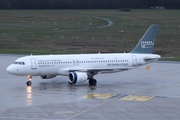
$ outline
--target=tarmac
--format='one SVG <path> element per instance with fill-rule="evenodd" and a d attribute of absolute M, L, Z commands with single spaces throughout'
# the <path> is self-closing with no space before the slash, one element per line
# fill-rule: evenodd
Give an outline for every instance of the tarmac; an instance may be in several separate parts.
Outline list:
<path fill-rule="evenodd" d="M 86 82 L 74 85 L 68 85 L 68 76 L 58 76 L 52 79 L 42 79 L 39 77 L 33 77 L 32 86 L 26 87 L 27 76 L 15 76 L 11 75 L 6 72 L 6 67 L 15 61 L 14 60 L 20 57 L 19 55 L 5 55 L 1 54 L 0 57 L 0 102 L 0 119 L 10 120 L 14 120 L 18 119 L 23 120 L 61 120 L 179 120 L 180 118 L 180 62 L 162 62 L 162 61 L 151 63 L 151 69 L 147 70 L 143 68 L 118 73 L 108 74 L 101 74 L 94 77 L 97 79 L 97 86 L 89 86 L 88 81 Z"/>

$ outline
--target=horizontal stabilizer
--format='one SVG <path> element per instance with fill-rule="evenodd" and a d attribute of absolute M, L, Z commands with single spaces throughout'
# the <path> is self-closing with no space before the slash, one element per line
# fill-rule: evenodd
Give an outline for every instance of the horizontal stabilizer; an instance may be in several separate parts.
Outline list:
<path fill-rule="evenodd" d="M 156 60 L 161 58 L 161 56 L 159 55 L 154 55 L 152 56 L 148 56 L 143 59 L 147 61 L 152 60 Z"/>

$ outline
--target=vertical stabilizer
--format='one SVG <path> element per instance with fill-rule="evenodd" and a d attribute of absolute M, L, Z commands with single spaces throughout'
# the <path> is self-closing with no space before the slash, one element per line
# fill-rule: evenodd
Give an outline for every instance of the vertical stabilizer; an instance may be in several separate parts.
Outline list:
<path fill-rule="evenodd" d="M 158 25 L 154 24 L 152 25 L 151 25 L 141 39 L 136 46 L 130 53 L 138 53 L 143 54 L 141 53 L 148 54 L 152 54 L 152 52 L 153 52 L 156 39 L 157 29 L 158 31 Z"/>

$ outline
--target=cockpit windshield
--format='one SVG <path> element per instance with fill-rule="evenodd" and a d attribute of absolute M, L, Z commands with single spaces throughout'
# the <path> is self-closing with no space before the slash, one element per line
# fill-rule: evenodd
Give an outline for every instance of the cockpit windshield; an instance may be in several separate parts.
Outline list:
<path fill-rule="evenodd" d="M 20 61 L 16 61 L 12 64 L 24 65 L 25 65 L 25 63 Z"/>

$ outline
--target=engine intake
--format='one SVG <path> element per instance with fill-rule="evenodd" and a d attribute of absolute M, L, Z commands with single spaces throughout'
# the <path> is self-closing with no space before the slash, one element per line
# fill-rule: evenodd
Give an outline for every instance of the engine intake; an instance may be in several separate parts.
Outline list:
<path fill-rule="evenodd" d="M 75 83 L 84 82 L 88 80 L 88 77 L 87 73 L 81 72 L 73 72 L 69 73 L 69 82 L 71 83 Z"/>

